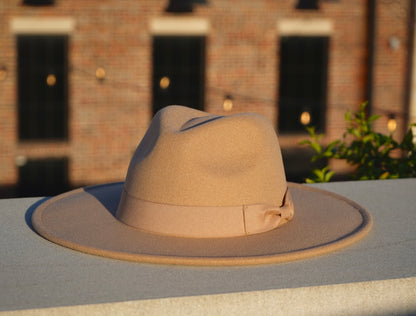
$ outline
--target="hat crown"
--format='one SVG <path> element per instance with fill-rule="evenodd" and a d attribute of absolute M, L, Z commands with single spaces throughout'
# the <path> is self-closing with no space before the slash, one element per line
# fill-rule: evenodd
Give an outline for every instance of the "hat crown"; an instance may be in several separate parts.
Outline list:
<path fill-rule="evenodd" d="M 170 106 L 163 109 L 156 114 L 146 134 L 139 145 L 130 163 L 124 188 L 128 194 L 138 199 L 163 204 L 193 206 L 230 206 L 261 203 L 275 205 L 282 204 L 287 187 L 280 149 L 276 134 L 271 124 L 263 116 L 252 113 L 246 113 L 227 116 L 210 115 L 204 112 L 180 106 Z"/>

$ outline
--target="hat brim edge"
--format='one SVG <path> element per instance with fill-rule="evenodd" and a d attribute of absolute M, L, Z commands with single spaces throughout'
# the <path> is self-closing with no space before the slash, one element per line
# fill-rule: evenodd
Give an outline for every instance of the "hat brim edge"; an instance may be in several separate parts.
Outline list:
<path fill-rule="evenodd" d="M 238 257 L 239 256 L 206 257 L 163 255 L 141 254 L 95 248 L 69 241 L 55 236 L 49 233 L 42 223 L 42 209 L 55 202 L 57 198 L 63 198 L 84 190 L 84 188 L 82 188 L 67 192 L 47 200 L 37 207 L 32 215 L 32 225 L 36 232 L 43 237 L 52 242 L 70 249 L 84 253 L 102 257 L 134 262 L 157 264 L 204 266 L 231 266 L 254 265 L 281 263 L 309 258 L 321 255 L 341 249 L 354 244 L 368 234 L 373 225 L 373 220 L 371 215 L 367 210 L 357 203 L 345 197 L 332 192 L 327 191 L 296 183 L 288 183 L 289 188 L 294 187 L 299 189 L 313 192 L 317 194 L 324 194 L 347 203 L 357 210 L 362 217 L 362 224 L 349 234 L 331 242 L 317 246 L 292 251 L 281 254 L 261 255 L 246 256 Z M 93 186 L 95 188 L 102 186 L 112 185 L 113 183 Z"/>

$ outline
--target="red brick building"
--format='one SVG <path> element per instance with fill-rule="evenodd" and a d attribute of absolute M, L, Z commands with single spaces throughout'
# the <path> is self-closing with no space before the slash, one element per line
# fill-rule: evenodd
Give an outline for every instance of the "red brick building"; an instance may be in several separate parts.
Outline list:
<path fill-rule="evenodd" d="M 316 125 L 330 140 L 343 134 L 345 110 L 356 109 L 362 101 L 369 100 L 372 113 L 383 115 L 376 128 L 386 133 L 388 117 L 394 117 L 397 123 L 396 134 L 400 137 L 410 121 L 416 121 L 416 98 L 413 94 L 414 34 L 415 0 L 322 0 L 318 1 L 296 0 L 277 1 L 273 0 L 122 0 L 5 0 L 0 2 L 0 184 L 4 195 L 53 194 L 65 188 L 123 180 L 131 155 L 145 132 L 156 110 L 170 103 L 188 105 L 218 114 L 252 111 L 265 115 L 276 127 L 284 154 L 290 179 L 291 174 L 302 173 L 306 156 L 299 156 L 298 141 L 305 138 L 303 123 Z M 298 159 L 301 165 L 291 163 Z"/>

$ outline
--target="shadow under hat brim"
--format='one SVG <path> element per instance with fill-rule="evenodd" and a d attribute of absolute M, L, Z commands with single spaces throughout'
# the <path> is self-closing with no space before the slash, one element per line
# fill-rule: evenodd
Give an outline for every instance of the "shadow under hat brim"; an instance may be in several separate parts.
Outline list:
<path fill-rule="evenodd" d="M 275 263 L 301 259 L 327 253 L 347 246 L 359 240 L 368 233 L 372 225 L 371 215 L 362 207 L 356 203 L 341 196 L 325 191 L 298 184 L 289 183 L 289 189 L 292 195 L 295 211 L 294 217 L 289 223 L 268 232 L 247 236 L 227 238 L 187 238 L 158 235 L 130 227 L 117 220 L 115 216 L 124 183 L 119 182 L 73 190 L 49 199 L 37 207 L 32 216 L 32 223 L 35 230 L 48 240 L 69 248 L 90 254 L 124 260 L 153 263 L 199 265 L 241 265 Z"/>

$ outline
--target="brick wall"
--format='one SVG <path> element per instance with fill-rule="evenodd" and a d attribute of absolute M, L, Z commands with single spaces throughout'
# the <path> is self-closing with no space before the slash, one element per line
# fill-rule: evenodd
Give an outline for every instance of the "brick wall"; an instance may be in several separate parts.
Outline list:
<path fill-rule="evenodd" d="M 0 1 L 0 66 L 7 66 L 7 78 L 0 82 L 0 186 L 13 185 L 17 180 L 16 156 L 33 157 L 69 156 L 70 180 L 73 186 L 123 180 L 132 153 L 149 125 L 152 115 L 152 74 L 150 21 L 154 18 L 182 15 L 166 13 L 167 0 L 106 0 L 72 1 L 56 0 L 53 6 L 39 7 L 25 6 L 19 1 Z M 327 19 L 333 24 L 333 31 L 330 35 L 327 106 L 327 140 L 340 136 L 344 125 L 343 115 L 346 110 L 356 108 L 366 97 L 366 81 L 368 69 L 368 1 L 320 1 L 320 10 L 295 10 L 296 1 L 256 0 L 210 0 L 207 5 L 195 5 L 193 13 L 183 15 L 205 18 L 210 24 L 207 40 L 205 110 L 214 113 L 225 114 L 221 106 L 226 93 L 233 95 L 234 106 L 232 112 L 254 111 L 265 115 L 276 125 L 277 117 L 279 48 L 277 22 L 283 19 Z M 75 30 L 70 34 L 69 63 L 69 141 L 56 143 L 44 142 L 26 143 L 17 141 L 16 41 L 9 27 L 14 17 L 72 17 L 75 22 Z M 408 17 L 409 1 L 377 1 L 376 48 L 373 93 L 375 111 L 403 113 L 406 109 L 406 92 Z M 305 136 L 281 136 L 282 147 L 292 146 Z M 106 76 L 101 82 L 94 77 L 97 67 L 105 68 Z M 400 48 L 392 50 L 387 41 L 393 36 L 400 40 Z M 406 122 L 398 115 L 398 122 L 402 127 Z M 378 125 L 381 130 L 385 129 L 385 119 Z"/>
<path fill-rule="evenodd" d="M 388 114 L 394 114 L 399 125 L 396 134 L 397 137 L 403 135 L 403 130 L 407 128 L 407 120 L 406 122 L 408 95 L 406 89 L 408 72 L 412 71 L 408 62 L 408 54 L 412 54 L 408 48 L 411 34 L 409 21 L 411 12 L 410 7 L 410 1 L 383 1 L 377 2 L 376 13 L 377 17 L 376 22 L 376 32 L 375 36 L 376 48 L 374 61 L 373 102 L 375 114 L 379 114 L 384 116 L 377 122 L 377 128 L 383 132 L 388 133 L 387 126 Z"/>

